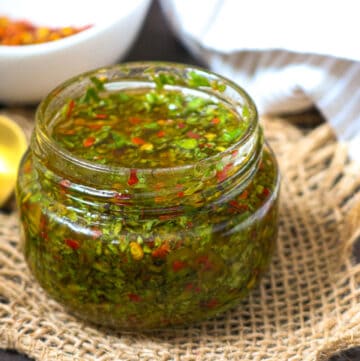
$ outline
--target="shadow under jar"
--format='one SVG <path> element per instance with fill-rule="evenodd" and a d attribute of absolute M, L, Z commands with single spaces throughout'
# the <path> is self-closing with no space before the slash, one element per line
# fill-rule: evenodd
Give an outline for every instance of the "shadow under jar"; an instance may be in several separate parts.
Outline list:
<path fill-rule="evenodd" d="M 17 199 L 21 218 L 25 256 L 29 267 L 42 287 L 55 299 L 73 313 L 86 320 L 121 329 L 150 329 L 190 323 L 211 317 L 236 305 L 256 283 L 263 271 L 267 269 L 273 251 L 277 233 L 279 176 L 275 158 L 264 141 L 255 106 L 246 92 L 230 81 L 206 70 L 179 64 L 147 62 L 125 64 L 84 74 L 70 80 L 51 92 L 38 108 L 35 129 L 29 150 L 24 157 L 19 172 L 17 188 Z"/>

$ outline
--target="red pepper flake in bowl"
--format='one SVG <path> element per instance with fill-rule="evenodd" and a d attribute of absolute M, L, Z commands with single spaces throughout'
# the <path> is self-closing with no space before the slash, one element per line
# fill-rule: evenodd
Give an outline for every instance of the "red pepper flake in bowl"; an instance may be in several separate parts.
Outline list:
<path fill-rule="evenodd" d="M 62 39 L 78 33 L 91 27 L 90 25 L 81 27 L 73 27 L 69 26 L 60 28 L 55 28 L 40 26 L 38 26 L 26 20 L 13 20 L 5 16 L 0 16 L 0 45 L 14 46 L 39 44 Z"/>

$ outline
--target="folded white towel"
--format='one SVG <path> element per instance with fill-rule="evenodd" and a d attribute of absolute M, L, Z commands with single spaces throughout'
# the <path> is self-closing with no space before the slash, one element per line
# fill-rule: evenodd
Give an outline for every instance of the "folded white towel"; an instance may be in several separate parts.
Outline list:
<path fill-rule="evenodd" d="M 299 111 L 315 105 L 332 126 L 339 140 L 347 144 L 351 158 L 360 162 L 360 43 L 358 39 L 360 34 L 360 24 L 357 18 L 357 0 L 328 1 L 322 0 L 289 1 L 285 0 L 253 0 L 249 1 L 235 0 L 161 0 L 162 6 L 175 32 L 189 49 L 213 70 L 235 81 L 249 92 L 257 104 L 260 114 Z"/>

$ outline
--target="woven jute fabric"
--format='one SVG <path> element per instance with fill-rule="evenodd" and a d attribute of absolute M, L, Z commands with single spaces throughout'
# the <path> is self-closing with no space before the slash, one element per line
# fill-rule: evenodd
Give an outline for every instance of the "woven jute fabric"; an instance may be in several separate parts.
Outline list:
<path fill-rule="evenodd" d="M 334 352 L 353 346 L 360 345 L 360 268 L 353 256 L 353 246 L 360 233 L 360 182 L 359 169 L 348 161 L 346 149 L 336 141 L 328 125 L 324 124 L 305 132 L 281 119 L 263 119 L 267 138 L 277 155 L 282 175 L 279 235 L 277 243 L 277 250 L 269 271 L 250 295 L 240 303 L 238 307 L 214 319 L 184 328 L 169 329 L 148 333 L 136 333 L 116 332 L 96 327 L 82 322 L 65 312 L 63 308 L 44 293 L 29 272 L 19 246 L 19 230 L 16 212 L 0 213 L 0 347 L 18 350 L 38 360 L 84 361 L 91 360 L 109 361 L 120 360 L 173 360 L 196 361 L 200 360 L 285 361 L 324 361 Z"/>

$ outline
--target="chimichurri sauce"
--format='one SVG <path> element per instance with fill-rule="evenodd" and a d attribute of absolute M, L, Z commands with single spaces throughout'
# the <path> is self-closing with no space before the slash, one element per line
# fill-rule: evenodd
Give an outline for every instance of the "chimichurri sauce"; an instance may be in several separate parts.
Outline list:
<path fill-rule="evenodd" d="M 191 178 L 183 177 L 183 183 L 172 179 L 176 176 L 170 169 L 168 175 L 154 185 L 143 181 L 140 188 L 147 197 L 147 209 L 142 208 L 139 198 L 132 199 L 132 193 L 117 193 L 115 183 L 113 195 L 84 194 L 72 185 L 73 178 L 57 174 L 51 167 L 52 159 L 39 160 L 32 151 L 28 152 L 20 168 L 17 195 L 25 241 L 24 246 L 26 259 L 30 268 L 41 285 L 48 293 L 74 313 L 87 320 L 119 328 L 136 329 L 156 328 L 193 322 L 212 316 L 233 306 L 251 289 L 268 266 L 274 246 L 277 230 L 278 173 L 273 156 L 266 146 L 250 182 L 227 190 L 224 184 L 233 164 L 231 156 L 227 156 L 227 166 L 214 170 L 216 198 L 200 203 L 191 203 L 192 197 L 185 202 Z M 118 185 L 130 189 L 138 187 L 141 179 L 136 169 L 170 167 L 191 164 L 222 152 L 240 139 L 248 126 L 245 120 L 224 103 L 175 90 L 147 89 L 105 92 L 102 83 L 88 89 L 81 98 L 69 100 L 50 124 L 50 134 L 57 145 L 79 158 L 95 163 L 131 168 L 130 175 L 125 185 Z M 170 183 L 175 185 L 176 207 L 161 207 L 162 191 Z M 208 187 L 200 181 L 192 192 L 201 196 Z"/>
<path fill-rule="evenodd" d="M 224 150 L 241 138 L 247 126 L 247 121 L 239 119 L 232 109 L 213 99 L 180 92 L 175 90 L 138 89 L 111 93 L 100 92 L 95 94 L 98 101 L 73 101 L 66 107 L 54 126 L 52 135 L 56 142 L 75 155 L 87 160 L 103 164 L 137 168 L 153 168 L 160 167 L 164 168 L 192 163 L 211 156 Z"/>

